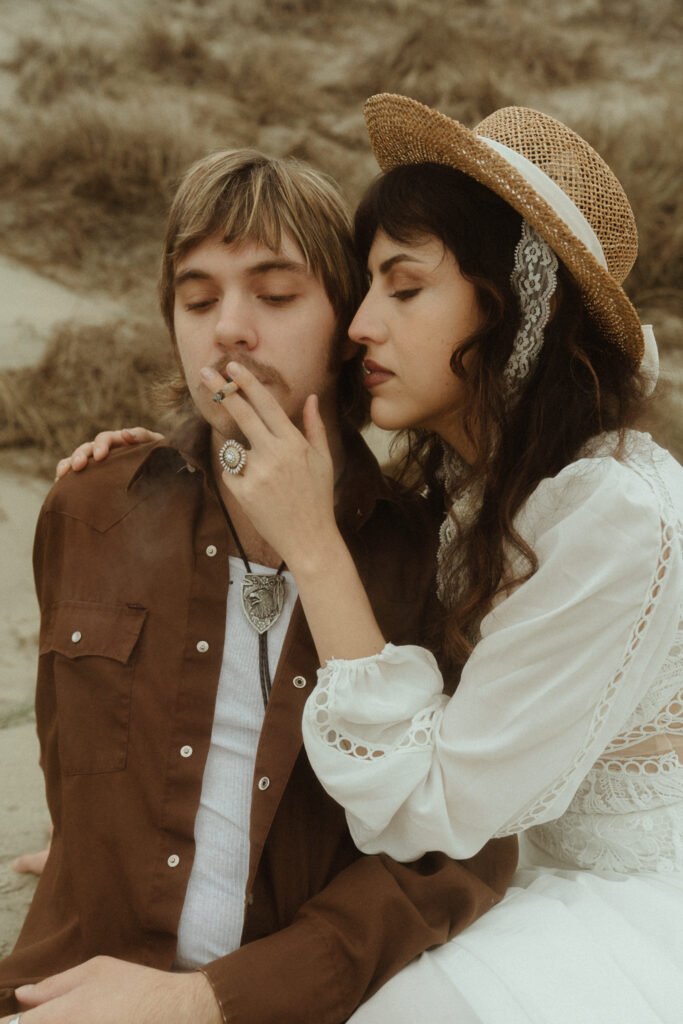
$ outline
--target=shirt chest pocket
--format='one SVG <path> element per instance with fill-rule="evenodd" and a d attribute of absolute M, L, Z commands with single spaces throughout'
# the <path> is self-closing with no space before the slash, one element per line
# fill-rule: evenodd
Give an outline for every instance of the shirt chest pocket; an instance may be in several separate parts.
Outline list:
<path fill-rule="evenodd" d="M 45 618 L 41 632 L 40 655 L 53 658 L 53 673 L 57 711 L 58 739 L 62 771 L 66 774 L 86 774 L 120 771 L 126 767 L 129 729 L 137 647 L 147 613 L 147 609 L 137 606 L 74 602 L 60 602 L 52 607 Z"/>

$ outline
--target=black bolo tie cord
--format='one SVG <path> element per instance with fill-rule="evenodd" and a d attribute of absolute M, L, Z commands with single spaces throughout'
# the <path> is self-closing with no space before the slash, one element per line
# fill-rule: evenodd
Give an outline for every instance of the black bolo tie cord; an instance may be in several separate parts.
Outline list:
<path fill-rule="evenodd" d="M 271 693 L 272 685 L 268 660 L 268 645 L 267 641 L 268 631 L 266 630 L 258 635 L 259 659 L 259 675 L 264 707 L 266 707 Z M 250 564 L 217 485 L 215 481 L 211 478 L 211 484 L 241 558 L 248 573 L 252 572 Z M 282 561 L 275 575 L 280 575 L 284 568 L 286 562 Z"/>

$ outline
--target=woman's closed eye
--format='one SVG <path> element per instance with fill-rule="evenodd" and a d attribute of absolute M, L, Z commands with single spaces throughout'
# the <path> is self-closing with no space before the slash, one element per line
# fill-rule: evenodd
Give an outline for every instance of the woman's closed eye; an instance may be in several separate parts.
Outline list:
<path fill-rule="evenodd" d="M 418 287 L 407 289 L 400 289 L 390 293 L 390 298 L 395 298 L 402 302 L 407 301 L 417 295 L 422 289 Z"/>
<path fill-rule="evenodd" d="M 211 297 L 206 299 L 202 299 L 186 303 L 185 307 L 187 311 L 201 311 L 207 309 L 217 301 Z"/>

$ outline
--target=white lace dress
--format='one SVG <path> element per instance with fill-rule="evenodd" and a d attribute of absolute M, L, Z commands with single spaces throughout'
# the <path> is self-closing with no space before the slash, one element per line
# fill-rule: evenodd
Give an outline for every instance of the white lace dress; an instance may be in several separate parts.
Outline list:
<path fill-rule="evenodd" d="M 491 837 L 522 832 L 522 861 L 514 884 L 502 902 L 455 940 L 415 961 L 355 1013 L 354 1024 L 594 1024 L 681 1024 L 683 1009 L 683 469 L 644 434 L 631 433 L 621 457 L 612 457 L 616 439 L 609 434 L 554 478 L 541 482 L 518 515 L 515 526 L 537 553 L 539 570 L 488 613 L 454 698 L 445 698 L 436 661 L 423 648 L 386 646 L 381 655 L 357 661 L 332 661 L 324 668 L 304 714 L 304 738 L 310 759 L 325 788 L 345 807 L 355 843 L 366 853 L 382 851 L 406 861 L 435 848 L 461 859 L 470 856 Z"/>

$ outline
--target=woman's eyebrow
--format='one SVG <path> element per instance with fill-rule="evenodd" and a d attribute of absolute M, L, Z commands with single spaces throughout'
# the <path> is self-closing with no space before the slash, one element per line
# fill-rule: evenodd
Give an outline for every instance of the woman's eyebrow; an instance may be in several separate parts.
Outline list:
<path fill-rule="evenodd" d="M 378 268 L 380 274 L 385 275 L 391 270 L 393 266 L 399 263 L 405 262 L 424 263 L 418 257 L 405 253 L 398 253 L 382 262 Z M 372 278 L 372 273 L 368 265 L 367 270 L 368 275 Z"/>
<path fill-rule="evenodd" d="M 405 262 L 411 262 L 420 263 L 424 262 L 417 257 L 406 253 L 399 253 L 389 258 L 382 263 L 379 268 L 380 273 L 384 274 L 388 273 L 391 268 L 398 263 Z"/>

